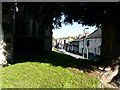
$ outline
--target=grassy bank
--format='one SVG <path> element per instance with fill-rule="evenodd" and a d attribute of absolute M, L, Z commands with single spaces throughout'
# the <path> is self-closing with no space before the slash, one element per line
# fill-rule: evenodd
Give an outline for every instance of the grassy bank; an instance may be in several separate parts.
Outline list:
<path fill-rule="evenodd" d="M 6 88 L 95 88 L 99 84 L 99 80 L 96 78 L 87 74 L 76 68 L 70 67 L 73 63 L 74 64 L 78 65 L 78 62 L 74 62 L 77 61 L 73 58 L 69 56 L 65 55 L 64 54 L 59 52 L 54 51 L 50 54 L 47 54 L 47 55 L 43 57 L 38 60 L 38 57 L 34 62 L 32 61 L 27 61 L 27 60 L 23 62 L 17 63 L 7 67 L 0 69 L 0 72 L 2 72 L 2 87 L 4 88 L 8 87 Z M 76 61 L 73 61 L 74 60 Z"/>

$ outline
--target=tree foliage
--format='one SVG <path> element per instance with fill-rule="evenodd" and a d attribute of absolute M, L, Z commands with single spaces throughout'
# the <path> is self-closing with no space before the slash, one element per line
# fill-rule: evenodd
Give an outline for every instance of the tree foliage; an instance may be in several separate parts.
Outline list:
<path fill-rule="evenodd" d="M 120 3 L 96 3 L 98 2 L 94 3 L 90 2 L 92 3 L 75 3 L 71 2 L 73 3 L 63 3 L 63 7 L 62 11 L 63 10 L 62 12 L 64 13 L 65 17 L 64 23 L 70 23 L 72 24 L 74 22 L 78 22 L 80 24 L 92 26 L 95 25 L 97 26 L 102 23 L 102 22 L 104 15 L 107 15 L 109 17 L 113 16 L 115 12 L 119 9 Z"/>
<path fill-rule="evenodd" d="M 52 22 L 52 27 L 54 24 L 54 28 L 58 28 L 61 27 L 61 16 L 64 15 L 65 17 L 64 21 L 63 22 L 64 24 L 68 24 L 68 23 L 72 24 L 73 22 L 77 22 L 79 24 L 87 25 L 92 26 L 96 25 L 97 26 L 102 23 L 102 22 L 104 15 L 107 15 L 109 17 L 113 16 L 116 11 L 120 8 L 120 3 L 98 3 L 93 2 L 89 3 L 81 2 L 78 3 L 74 2 L 59 2 L 55 3 L 56 2 L 52 3 L 33 3 L 29 4 L 29 9 L 32 14 L 37 18 L 39 18 L 43 17 L 42 20 L 44 24 L 49 24 L 47 23 L 51 24 Z M 51 19 L 51 20 L 48 19 L 52 18 Z M 39 20 L 41 19 L 36 19 Z M 47 21 L 49 22 L 46 22 Z"/>
<path fill-rule="evenodd" d="M 48 2 L 30 2 L 32 3 L 28 2 L 29 3 L 25 2 L 27 3 L 17 3 L 19 9 L 19 5 L 26 5 L 29 12 L 38 22 L 46 25 L 50 25 L 52 29 L 53 28 L 57 28 L 61 27 L 61 23 L 68 24 L 68 23 L 72 24 L 73 22 L 77 22 L 79 24 L 92 26 L 96 25 L 97 26 L 102 23 L 102 22 L 104 15 L 107 15 L 109 17 L 113 16 L 116 11 L 120 9 L 120 3 L 112 3 L 108 2 L 104 3 L 92 2 Z M 5 8 L 6 10 L 10 9 L 14 7 L 14 3 L 2 3 L 4 4 L 3 6 L 7 5 L 8 6 L 11 8 Z M 61 16 L 64 15 L 65 17 L 64 21 L 62 23 L 61 20 Z"/>

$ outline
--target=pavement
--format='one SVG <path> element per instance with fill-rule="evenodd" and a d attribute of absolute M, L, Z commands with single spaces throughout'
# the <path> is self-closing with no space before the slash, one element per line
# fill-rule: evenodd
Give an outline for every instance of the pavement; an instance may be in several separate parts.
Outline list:
<path fill-rule="evenodd" d="M 61 52 L 62 52 L 67 55 L 71 56 L 77 59 L 87 59 L 82 57 L 84 56 L 82 56 L 68 52 L 64 50 L 56 49 Z"/>
<path fill-rule="evenodd" d="M 76 54 L 75 54 L 65 51 L 63 51 L 64 54 L 69 55 L 77 59 L 84 59 L 86 58 L 82 58 L 84 57 Z"/>
<path fill-rule="evenodd" d="M 67 50 L 61 49 L 56 49 L 61 52 L 62 52 L 67 55 L 71 56 L 77 59 L 88 59 L 80 55 L 69 52 L 65 51 Z M 89 61 L 90 59 L 93 60 L 99 60 L 99 57 L 90 56 L 89 54 Z"/>

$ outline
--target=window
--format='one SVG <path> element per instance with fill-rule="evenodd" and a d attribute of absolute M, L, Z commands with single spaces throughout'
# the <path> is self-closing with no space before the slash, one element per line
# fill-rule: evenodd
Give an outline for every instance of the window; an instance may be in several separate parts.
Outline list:
<path fill-rule="evenodd" d="M 87 40 L 87 48 L 90 44 L 90 40 Z"/>
<path fill-rule="evenodd" d="M 95 41 L 96 43 L 96 38 Z"/>

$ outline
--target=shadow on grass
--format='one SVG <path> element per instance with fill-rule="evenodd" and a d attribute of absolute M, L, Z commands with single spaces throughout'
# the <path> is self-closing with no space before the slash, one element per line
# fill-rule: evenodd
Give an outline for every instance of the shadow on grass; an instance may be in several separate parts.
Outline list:
<path fill-rule="evenodd" d="M 80 59 L 76 59 L 73 57 L 66 55 L 62 53 L 57 53 L 59 52 L 51 51 L 53 52 L 48 52 L 44 54 L 43 53 L 41 54 L 16 54 L 15 57 L 15 63 L 31 62 L 34 62 L 47 63 L 51 64 L 55 66 L 60 66 L 65 68 L 70 67 L 81 69 L 86 72 L 91 72 L 89 71 L 93 70 L 92 65 L 97 65 L 97 62 L 96 62 L 92 60 Z"/>

